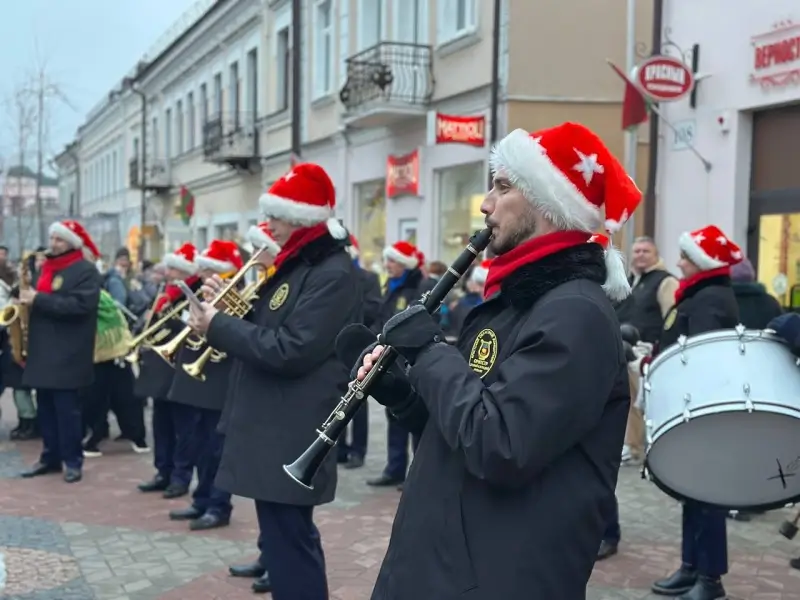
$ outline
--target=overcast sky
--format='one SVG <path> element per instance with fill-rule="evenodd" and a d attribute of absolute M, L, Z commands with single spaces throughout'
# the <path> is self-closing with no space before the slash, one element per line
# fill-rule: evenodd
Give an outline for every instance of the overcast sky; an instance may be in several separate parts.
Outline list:
<path fill-rule="evenodd" d="M 14 132 L 18 122 L 9 105 L 15 91 L 43 64 L 51 84 L 58 87 L 74 109 L 55 99 L 50 102 L 49 134 L 46 148 L 48 152 L 58 152 L 70 141 L 87 114 L 161 36 L 197 0 L 3 0 L 0 34 L 0 157 L 5 158 L 6 164 L 16 162 L 18 144 Z"/>

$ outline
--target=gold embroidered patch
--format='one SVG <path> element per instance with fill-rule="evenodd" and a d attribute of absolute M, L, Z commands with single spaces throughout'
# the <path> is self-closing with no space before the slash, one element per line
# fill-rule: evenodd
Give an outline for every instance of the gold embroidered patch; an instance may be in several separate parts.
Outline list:
<path fill-rule="evenodd" d="M 408 305 L 408 302 L 406 298 L 401 296 L 397 301 L 395 307 L 396 312 L 400 312 L 406 309 Z"/>
<path fill-rule="evenodd" d="M 274 311 L 280 308 L 284 304 L 288 297 L 289 293 L 289 287 L 288 283 L 282 283 L 277 289 L 273 295 L 269 303 L 269 308 Z"/>
<path fill-rule="evenodd" d="M 665 331 L 671 329 L 675 322 L 677 317 L 677 310 L 674 306 L 667 315 L 664 321 L 663 328 Z"/>
<path fill-rule="evenodd" d="M 479 332 L 475 339 L 468 360 L 468 364 L 473 371 L 478 373 L 482 379 L 493 367 L 497 357 L 498 349 L 498 338 L 493 330 L 487 328 Z"/>
<path fill-rule="evenodd" d="M 63 277 L 59 275 L 57 275 L 52 279 L 51 289 L 54 291 L 58 290 L 62 287 L 63 283 Z"/>

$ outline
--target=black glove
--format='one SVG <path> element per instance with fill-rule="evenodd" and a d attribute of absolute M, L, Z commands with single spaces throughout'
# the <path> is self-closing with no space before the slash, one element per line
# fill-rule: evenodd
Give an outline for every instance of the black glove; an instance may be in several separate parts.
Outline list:
<path fill-rule="evenodd" d="M 433 319 L 424 306 L 417 304 L 410 307 L 389 319 L 383 328 L 382 339 L 384 343 L 393 347 L 404 357 L 409 364 L 413 365 L 424 350 L 437 343 L 444 342 L 446 337 L 439 326 Z"/>
<path fill-rule="evenodd" d="M 794 352 L 800 351 L 800 315 L 793 313 L 786 313 L 771 320 L 766 328 L 775 331 L 777 335 L 785 340 L 791 345 Z"/>
<path fill-rule="evenodd" d="M 640 333 L 636 327 L 629 323 L 622 323 L 620 326 L 620 330 L 622 339 L 632 345 L 634 345 L 640 341 Z"/>

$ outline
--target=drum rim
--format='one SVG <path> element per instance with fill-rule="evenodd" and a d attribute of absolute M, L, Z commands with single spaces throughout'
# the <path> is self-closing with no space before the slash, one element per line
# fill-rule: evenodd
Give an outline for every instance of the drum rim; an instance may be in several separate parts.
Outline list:
<path fill-rule="evenodd" d="M 643 477 L 653 483 L 663 492 L 672 498 L 682 503 L 688 502 L 692 502 L 719 509 L 729 511 L 765 511 L 776 510 L 784 508 L 790 504 L 800 502 L 800 493 L 785 500 L 770 503 L 739 505 L 735 504 L 717 504 L 688 497 L 674 490 L 662 482 L 653 472 L 649 466 L 648 460 L 645 458 L 642 471 Z"/>
<path fill-rule="evenodd" d="M 647 367 L 647 375 L 646 379 L 648 382 L 654 370 L 669 358 L 679 353 L 684 349 L 689 347 L 707 342 L 712 339 L 717 338 L 725 338 L 730 336 L 732 340 L 738 340 L 743 337 L 749 337 L 751 341 L 755 340 L 776 342 L 784 346 L 788 346 L 786 341 L 768 330 L 750 329 L 745 329 L 741 335 L 734 329 L 721 329 L 707 332 L 687 337 L 685 345 L 681 346 L 679 342 L 673 343 L 658 354 L 655 358 Z"/>

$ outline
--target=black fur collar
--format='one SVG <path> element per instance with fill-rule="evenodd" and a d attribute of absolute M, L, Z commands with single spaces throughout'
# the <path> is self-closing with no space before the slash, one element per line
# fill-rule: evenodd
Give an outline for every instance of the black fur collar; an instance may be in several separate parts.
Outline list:
<path fill-rule="evenodd" d="M 506 277 L 501 284 L 501 297 L 513 307 L 519 309 L 529 309 L 546 293 L 562 284 L 579 279 L 585 279 L 602 284 L 606 278 L 606 269 L 603 248 L 596 244 L 584 244 L 563 250 L 521 267 Z"/>
<path fill-rule="evenodd" d="M 299 261 L 312 266 L 318 264 L 329 256 L 339 252 L 344 252 L 348 241 L 335 239 L 328 232 L 323 235 L 311 241 L 301 248 L 295 256 L 290 259 L 291 262 Z"/>
<path fill-rule="evenodd" d="M 684 290 L 683 291 L 681 297 L 681 302 L 696 295 L 700 291 L 709 287 L 717 286 L 726 287 L 731 287 L 732 285 L 731 279 L 729 275 L 720 275 L 700 280 Z"/>

